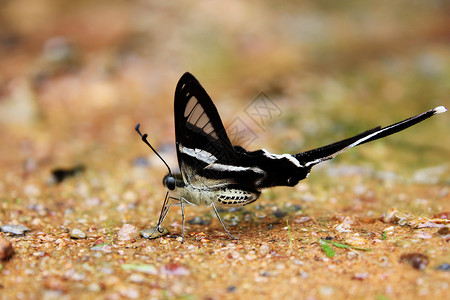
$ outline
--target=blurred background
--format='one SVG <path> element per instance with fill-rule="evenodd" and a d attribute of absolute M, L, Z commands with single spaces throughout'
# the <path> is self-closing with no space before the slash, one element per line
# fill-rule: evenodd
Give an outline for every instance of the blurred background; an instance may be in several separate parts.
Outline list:
<path fill-rule="evenodd" d="M 450 175 L 449 111 L 391 137 L 359 147 L 315 168 L 308 179 L 293 188 L 268 189 L 254 205 L 221 215 L 234 235 L 241 237 L 235 249 L 208 206 L 204 210 L 186 207 L 186 222 L 198 215 L 213 225 L 185 225 L 188 242 L 182 245 L 175 239 L 117 241 L 117 234 L 126 223 L 138 231 L 155 226 L 165 191 L 160 183 L 167 170 L 133 130 L 137 122 L 172 168 L 176 167 L 173 100 L 176 83 L 186 70 L 195 75 L 214 100 L 227 129 L 237 124 L 248 131 L 245 147 L 252 151 L 264 147 L 272 153 L 297 153 L 340 140 L 380 125 L 388 125 L 444 104 L 450 109 L 450 0 L 348 1 L 263 1 L 49 0 L 2 0 L 0 6 L 0 224 L 22 224 L 32 231 L 25 236 L 11 237 L 17 255 L 7 264 L 0 264 L 0 294 L 6 298 L 92 298 L 93 293 L 110 295 L 109 299 L 149 297 L 187 299 L 219 299 L 238 296 L 270 295 L 275 299 L 302 297 L 309 299 L 348 299 L 352 297 L 382 299 L 444 298 L 448 288 L 448 275 L 434 269 L 448 270 L 447 231 L 416 231 L 378 221 L 384 212 L 392 219 L 396 208 L 404 216 L 448 218 Z M 346 236 L 335 230 L 337 223 L 353 224 L 359 247 L 379 249 L 366 255 L 342 255 L 334 261 L 323 256 L 316 239 Z M 423 272 L 398 265 L 399 254 L 417 251 L 430 256 L 430 266 Z M 261 126 L 248 112 L 264 99 L 275 112 Z M 174 234 L 181 234 L 180 210 L 173 208 L 163 224 Z M 150 272 L 143 277 L 122 267 L 124 263 L 149 264 Z M 97 247 L 110 242 L 114 252 L 99 252 Z M 386 245 L 379 237 L 388 225 L 390 229 Z"/>
<path fill-rule="evenodd" d="M 138 121 L 154 145 L 174 164 L 173 152 L 163 150 L 174 145 L 173 96 L 177 80 L 186 71 L 193 73 L 212 97 L 226 125 L 238 116 L 257 136 L 247 148 L 254 150 L 263 147 L 275 153 L 303 151 L 344 138 L 376 126 L 390 124 L 440 105 L 449 105 L 450 77 L 450 5 L 448 1 L 315 1 L 311 3 L 264 1 L 119 1 L 5 0 L 0 7 L 0 157 L 4 182 L 15 182 L 22 177 L 33 181 L 31 174 L 46 174 L 55 167 L 82 164 L 91 169 L 114 172 L 128 168 L 136 157 L 152 155 L 133 130 Z M 446 113 L 386 140 L 351 151 L 336 160 L 352 164 L 366 164 L 409 176 L 417 168 L 439 166 L 439 181 L 448 183 L 449 133 L 450 118 Z M 245 110 L 262 91 L 282 111 L 262 129 L 246 115 Z"/>

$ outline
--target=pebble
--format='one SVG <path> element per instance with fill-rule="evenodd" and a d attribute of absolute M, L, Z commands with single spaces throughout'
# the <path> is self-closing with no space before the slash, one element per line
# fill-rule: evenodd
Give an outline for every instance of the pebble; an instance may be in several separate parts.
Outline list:
<path fill-rule="evenodd" d="M 208 225 L 212 222 L 210 220 L 206 220 L 201 217 L 197 216 L 193 218 L 189 220 L 188 219 L 188 223 L 191 225 Z"/>
<path fill-rule="evenodd" d="M 109 253 L 112 251 L 112 247 L 111 245 L 106 243 L 102 243 L 94 246 L 89 249 L 92 251 L 100 251 L 104 252 Z"/>
<path fill-rule="evenodd" d="M 415 234 L 414 237 L 417 238 L 424 239 L 428 239 L 432 238 L 432 234 L 431 234 L 427 232 L 419 232 Z"/>
<path fill-rule="evenodd" d="M 259 250 L 259 254 L 262 256 L 267 255 L 269 253 L 270 249 L 269 245 L 267 243 L 263 243 L 260 247 Z"/>
<path fill-rule="evenodd" d="M 132 299 L 136 299 L 140 298 L 140 291 L 133 287 L 125 287 L 120 290 L 120 292 L 121 296 L 126 297 Z"/>
<path fill-rule="evenodd" d="M 138 228 L 130 224 L 124 224 L 120 229 L 118 233 L 118 240 L 121 241 L 127 241 L 135 239 L 139 236 Z"/>
<path fill-rule="evenodd" d="M 163 227 L 159 227 L 158 230 L 154 230 L 156 229 L 154 228 L 143 230 L 140 233 L 140 234 L 143 238 L 150 239 L 155 239 L 159 237 L 161 237 L 170 233 L 168 229 Z"/>
<path fill-rule="evenodd" d="M 359 253 L 358 252 L 350 251 L 348 251 L 346 257 L 347 255 L 347 259 L 351 260 L 355 259 L 359 257 Z"/>
<path fill-rule="evenodd" d="M 404 264 L 404 262 L 409 264 L 414 268 L 418 270 L 423 270 L 427 266 L 429 262 L 429 258 L 425 255 L 420 253 L 407 253 L 409 254 L 404 254 L 400 256 L 399 262 Z"/>
<path fill-rule="evenodd" d="M 63 293 L 67 292 L 68 288 L 66 281 L 62 278 L 56 277 L 51 276 L 53 277 L 46 278 L 43 282 L 43 285 L 45 289 L 55 291 L 63 292 Z"/>
<path fill-rule="evenodd" d="M 100 292 L 102 288 L 101 287 L 98 283 L 91 283 L 87 286 L 87 290 L 91 292 Z"/>
<path fill-rule="evenodd" d="M 150 164 L 147 158 L 145 157 L 135 157 L 137 158 L 133 159 L 132 164 L 134 167 L 140 167 L 145 168 L 149 166 Z"/>
<path fill-rule="evenodd" d="M 145 278 L 142 274 L 136 273 L 134 273 L 132 274 L 127 278 L 132 282 L 139 283 L 141 283 L 145 282 Z"/>
<path fill-rule="evenodd" d="M 308 272 L 300 271 L 299 275 L 300 277 L 300 278 L 304 279 L 309 278 L 309 274 Z"/>
<path fill-rule="evenodd" d="M 440 228 L 437 232 L 438 235 L 443 238 L 447 240 L 447 241 L 450 240 L 450 231 L 449 227 L 444 227 Z"/>
<path fill-rule="evenodd" d="M 356 234 L 352 236 L 351 236 L 345 240 L 345 244 L 347 244 L 356 247 L 366 247 L 368 244 L 369 243 L 368 240 L 365 239 L 360 237 Z"/>
<path fill-rule="evenodd" d="M 334 292 L 334 288 L 330 286 L 322 286 L 319 288 L 319 292 L 321 296 L 327 297 L 331 296 Z"/>
<path fill-rule="evenodd" d="M 12 224 L 8 224 L 6 225 L 2 225 L 0 228 L 0 230 L 4 232 L 9 233 L 16 235 L 22 235 L 26 232 L 32 231 L 30 229 L 23 225 L 17 224 L 19 225 Z"/>
<path fill-rule="evenodd" d="M 313 218 L 308 216 L 301 216 L 301 217 L 294 219 L 294 222 L 298 224 L 304 223 L 306 222 L 313 221 Z"/>
<path fill-rule="evenodd" d="M 279 209 L 275 210 L 272 214 L 277 218 L 282 218 L 287 215 L 287 212 L 286 212 L 282 210 Z"/>
<path fill-rule="evenodd" d="M 231 226 L 235 226 L 239 224 L 240 220 L 240 218 L 236 215 L 229 213 L 225 215 L 224 214 L 223 219 Z"/>
<path fill-rule="evenodd" d="M 393 223 L 394 221 L 394 216 L 398 211 L 397 209 L 393 208 L 391 208 L 388 212 L 384 213 L 381 217 L 381 220 L 385 223 Z"/>
<path fill-rule="evenodd" d="M 75 229 L 77 228 L 70 230 L 70 237 L 73 239 L 84 239 L 86 238 L 86 234 L 82 231 L 79 229 Z"/>
<path fill-rule="evenodd" d="M 450 270 L 450 264 L 448 263 L 444 263 L 437 267 L 437 270 L 445 271 L 449 272 Z"/>
<path fill-rule="evenodd" d="M 168 264 L 164 266 L 162 266 L 160 270 L 161 274 L 169 275 L 174 276 L 182 276 L 189 275 L 190 273 L 190 271 L 180 264 L 176 264 L 175 263 L 171 264 Z"/>
<path fill-rule="evenodd" d="M 357 280 L 361 280 L 361 281 L 368 278 L 369 277 L 369 273 L 365 272 L 361 273 L 356 273 L 353 277 L 352 275 L 352 279 Z"/>
<path fill-rule="evenodd" d="M 334 226 L 335 230 L 340 233 L 347 233 L 352 232 L 352 229 L 350 224 L 346 223 L 340 223 L 342 224 L 338 224 Z"/>
<path fill-rule="evenodd" d="M 443 165 L 439 166 L 421 169 L 414 172 L 413 176 L 413 180 L 417 183 L 422 184 L 434 184 L 438 183 L 443 174 L 447 171 L 447 167 Z"/>
<path fill-rule="evenodd" d="M 432 217 L 434 218 L 441 219 L 445 219 L 449 220 L 450 218 L 450 212 L 442 212 L 437 214 L 436 214 Z"/>
<path fill-rule="evenodd" d="M 0 237 L 0 261 L 5 261 L 9 259 L 13 256 L 14 252 L 12 245 L 8 240 L 2 237 Z"/>

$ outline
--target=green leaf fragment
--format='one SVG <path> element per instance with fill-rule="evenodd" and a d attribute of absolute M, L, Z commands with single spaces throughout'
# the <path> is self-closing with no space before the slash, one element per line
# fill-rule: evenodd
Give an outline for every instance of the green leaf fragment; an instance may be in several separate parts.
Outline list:
<path fill-rule="evenodd" d="M 366 248 L 362 248 L 345 244 L 339 243 L 332 241 L 324 241 L 326 242 L 335 246 L 335 247 L 347 249 L 361 250 L 364 251 L 372 251 L 372 249 Z"/>
<path fill-rule="evenodd" d="M 387 235 L 386 231 L 383 231 L 382 234 L 381 238 L 382 240 L 386 240 L 387 239 Z"/>
<path fill-rule="evenodd" d="M 157 270 L 156 269 L 153 265 L 147 264 L 122 264 L 121 267 L 124 270 L 129 270 L 136 271 L 148 274 L 157 274 Z"/>
<path fill-rule="evenodd" d="M 382 294 L 378 294 L 377 296 L 376 294 L 376 299 L 379 300 L 390 300 L 390 298 Z"/>
<path fill-rule="evenodd" d="M 323 251 L 325 252 L 326 256 L 330 258 L 335 256 L 336 255 L 335 251 L 331 248 L 327 242 L 323 240 L 319 240 L 319 243 Z"/>
<path fill-rule="evenodd" d="M 290 228 L 288 221 L 287 219 L 286 221 L 289 235 L 289 242 L 290 246 L 292 245 L 292 241 L 293 241 Z"/>

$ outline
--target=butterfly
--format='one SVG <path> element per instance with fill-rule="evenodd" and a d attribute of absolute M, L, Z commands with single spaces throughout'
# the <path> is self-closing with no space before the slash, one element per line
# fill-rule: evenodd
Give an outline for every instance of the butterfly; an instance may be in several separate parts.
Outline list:
<path fill-rule="evenodd" d="M 169 210 L 172 205 L 181 206 L 182 219 L 183 223 L 182 241 L 184 241 L 185 222 L 184 205 L 208 205 L 212 207 L 222 226 L 231 238 L 234 238 L 228 230 L 219 214 L 217 205 L 227 207 L 248 205 L 258 199 L 263 189 L 278 186 L 294 186 L 309 175 L 312 167 L 324 161 L 330 160 L 350 148 L 394 134 L 446 110 L 445 106 L 440 106 L 418 115 L 386 127 L 378 127 L 371 129 L 352 137 L 315 149 L 295 154 L 273 154 L 264 149 L 253 151 L 248 151 L 240 146 L 232 145 L 216 108 L 211 99 L 199 82 L 191 73 L 185 73 L 180 79 L 176 87 L 174 105 L 176 145 L 176 150 L 180 173 L 174 175 L 168 165 L 147 140 L 147 135 L 140 132 L 138 123 L 135 129 L 141 135 L 142 139 L 165 164 L 170 172 L 163 178 L 163 183 L 167 190 L 157 225 L 146 237 L 152 238 L 156 230 L 162 234 L 164 230 L 162 224 Z"/>

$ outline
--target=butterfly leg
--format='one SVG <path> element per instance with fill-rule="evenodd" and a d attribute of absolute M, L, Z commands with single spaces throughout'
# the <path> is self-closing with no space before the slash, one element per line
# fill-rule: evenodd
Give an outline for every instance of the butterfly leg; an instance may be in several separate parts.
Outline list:
<path fill-rule="evenodd" d="M 145 238 L 153 239 L 159 237 L 161 237 L 166 229 L 165 229 L 161 226 L 165 219 L 170 209 L 173 205 L 180 206 L 181 204 L 179 203 L 181 203 L 180 199 L 173 197 L 166 197 L 163 206 L 159 219 L 156 226 L 153 230 L 149 229 L 142 231 L 146 233 L 142 234 Z M 178 202 L 167 204 L 167 200 L 174 200 Z M 158 231 L 159 235 L 154 236 L 157 231 Z"/>
<path fill-rule="evenodd" d="M 226 227 L 215 206 L 214 202 L 211 202 L 211 204 L 213 207 L 214 211 L 220 222 L 223 228 L 231 238 L 236 240 L 239 238 L 237 238 L 232 235 L 231 234 Z"/>
<path fill-rule="evenodd" d="M 184 204 L 183 204 L 185 200 L 184 199 L 182 196 L 179 200 L 180 200 L 181 211 L 182 215 L 182 239 L 181 243 L 184 243 L 185 231 L 185 217 L 184 208 Z"/>

